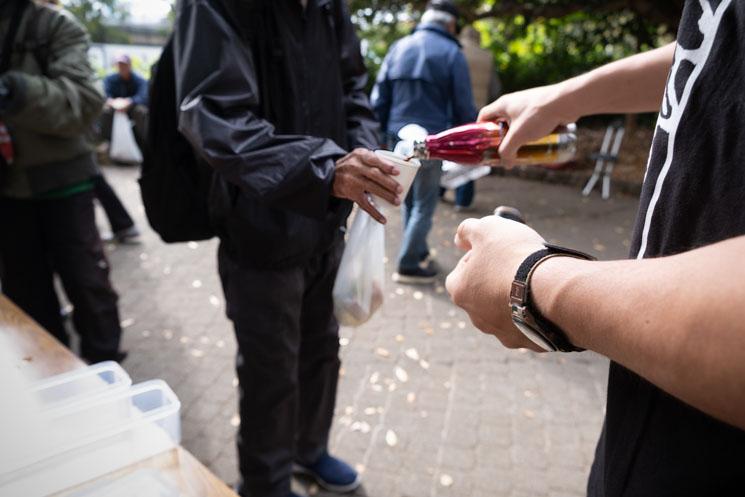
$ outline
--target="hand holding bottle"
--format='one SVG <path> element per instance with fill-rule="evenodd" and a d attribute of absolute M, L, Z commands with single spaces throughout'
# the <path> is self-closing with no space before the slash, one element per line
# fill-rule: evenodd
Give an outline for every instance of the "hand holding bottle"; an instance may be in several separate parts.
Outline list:
<path fill-rule="evenodd" d="M 499 147 L 499 154 L 501 162 L 509 164 L 517 162 L 517 151 L 521 146 L 551 134 L 557 127 L 571 123 L 576 120 L 579 116 L 572 113 L 573 106 L 570 101 L 569 95 L 562 90 L 561 84 L 557 84 L 530 89 L 504 95 L 481 110 L 478 118 L 480 122 L 488 121 L 505 120 L 509 123 L 509 128 Z"/>

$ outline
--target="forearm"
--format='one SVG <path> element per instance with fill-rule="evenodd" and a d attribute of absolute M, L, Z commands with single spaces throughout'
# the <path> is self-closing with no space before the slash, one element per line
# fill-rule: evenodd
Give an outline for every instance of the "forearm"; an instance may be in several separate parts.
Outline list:
<path fill-rule="evenodd" d="M 574 343 L 602 354 L 635 372 L 681 400 L 713 416 L 745 429 L 745 285 L 745 266 L 739 263 L 745 247 L 745 236 L 729 241 L 675 256 L 639 261 L 589 262 L 566 258 L 554 258 L 539 266 L 533 278 L 534 297 L 542 312 L 565 331 Z"/>
<path fill-rule="evenodd" d="M 177 91 L 179 130 L 190 143 L 198 155 L 228 181 L 240 188 L 245 195 L 280 208 L 322 220 L 328 213 L 336 160 L 346 152 L 329 139 L 317 137 L 276 133 L 273 125 L 254 112 L 260 105 L 257 77 L 252 55 L 211 3 L 202 0 L 184 3 L 179 13 L 175 34 L 174 53 Z M 204 43 L 193 44 L 194 39 L 205 39 Z"/>
<path fill-rule="evenodd" d="M 220 113 L 211 96 L 203 95 L 199 104 L 179 112 L 179 130 L 193 146 L 196 153 L 228 181 L 240 188 L 245 195 L 282 209 L 289 210 L 312 218 L 323 219 L 329 211 L 335 161 L 346 153 L 332 141 L 318 137 L 275 134 L 274 129 L 268 122 L 258 118 L 249 112 L 230 117 Z"/>
<path fill-rule="evenodd" d="M 8 74 L 14 78 L 14 106 L 17 110 L 4 116 L 9 124 L 32 131 L 63 137 L 72 137 L 86 132 L 100 113 L 105 100 L 95 88 L 91 80 L 75 80 L 65 76 L 53 78 L 14 72 Z M 45 116 L 41 120 L 38 116 Z"/>
<path fill-rule="evenodd" d="M 56 27 L 52 31 L 48 41 L 49 50 L 46 56 L 46 69 L 43 74 L 31 74 L 19 71 L 9 71 L 3 75 L 11 84 L 14 110 L 3 117 L 8 124 L 28 130 L 56 136 L 67 137 L 77 136 L 88 131 L 92 123 L 101 111 L 104 100 L 95 85 L 93 71 L 88 60 L 88 37 L 82 26 L 70 16 L 66 14 L 58 17 L 54 22 Z"/>
<path fill-rule="evenodd" d="M 567 121 L 575 121 L 582 116 L 597 114 L 655 112 L 659 110 L 667 77 L 673 61 L 675 44 L 671 43 L 663 47 L 632 56 L 603 66 L 582 75 L 570 79 L 556 85 Z"/>

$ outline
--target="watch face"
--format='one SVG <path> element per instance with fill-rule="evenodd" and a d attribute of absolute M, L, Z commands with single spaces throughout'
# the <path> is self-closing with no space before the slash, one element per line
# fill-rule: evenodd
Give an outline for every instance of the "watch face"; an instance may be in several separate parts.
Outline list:
<path fill-rule="evenodd" d="M 517 318 L 513 317 L 513 321 L 516 326 L 527 338 L 547 352 L 552 352 L 558 350 L 553 345 L 527 323 Z"/>

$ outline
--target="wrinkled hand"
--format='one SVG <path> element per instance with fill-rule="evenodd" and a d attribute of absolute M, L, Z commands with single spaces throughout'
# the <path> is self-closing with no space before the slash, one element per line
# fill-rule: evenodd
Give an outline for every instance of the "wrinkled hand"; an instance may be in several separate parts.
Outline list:
<path fill-rule="evenodd" d="M 391 177 L 400 174 L 397 168 L 383 160 L 370 150 L 358 148 L 337 161 L 332 193 L 335 197 L 348 199 L 353 201 L 380 223 L 385 224 L 387 220 L 375 207 L 371 202 L 368 194 L 373 194 L 390 202 L 395 205 L 400 205 L 401 201 L 399 196 L 403 191 L 401 186 Z"/>
<path fill-rule="evenodd" d="M 509 129 L 500 146 L 499 152 L 502 163 L 509 164 L 515 160 L 519 148 L 526 143 L 546 136 L 559 126 L 567 124 L 576 120 L 572 113 L 572 106 L 568 99 L 562 97 L 561 85 L 550 85 L 507 94 L 481 109 L 479 114 L 478 121 L 494 121 L 500 119 L 506 119 L 509 123 Z"/>
<path fill-rule="evenodd" d="M 536 232 L 524 224 L 494 216 L 490 216 L 480 219 L 467 219 L 459 226 L 455 239 L 456 246 L 466 252 L 446 281 L 446 287 L 456 305 L 464 309 L 475 326 L 483 332 L 494 335 L 508 348 L 528 348 L 535 351 L 543 351 L 527 338 L 516 328 L 511 319 L 509 304 L 509 298 L 512 281 L 519 266 L 528 255 L 543 248 L 544 239 Z"/>

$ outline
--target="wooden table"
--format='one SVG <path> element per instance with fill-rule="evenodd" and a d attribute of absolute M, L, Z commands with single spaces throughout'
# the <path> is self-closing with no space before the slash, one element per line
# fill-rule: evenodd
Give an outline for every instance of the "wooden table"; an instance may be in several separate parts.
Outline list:
<path fill-rule="evenodd" d="M 17 367 L 25 377 L 35 380 L 84 367 L 85 364 L 7 299 L 4 295 L 0 294 L 0 334 L 7 338 L 17 358 Z M 170 480 L 177 483 L 183 497 L 238 497 L 234 492 L 182 447 L 172 450 L 110 474 L 55 496 L 62 497 L 89 486 L 98 485 L 110 480 L 124 476 L 140 469 L 156 469 L 167 475 Z"/>

